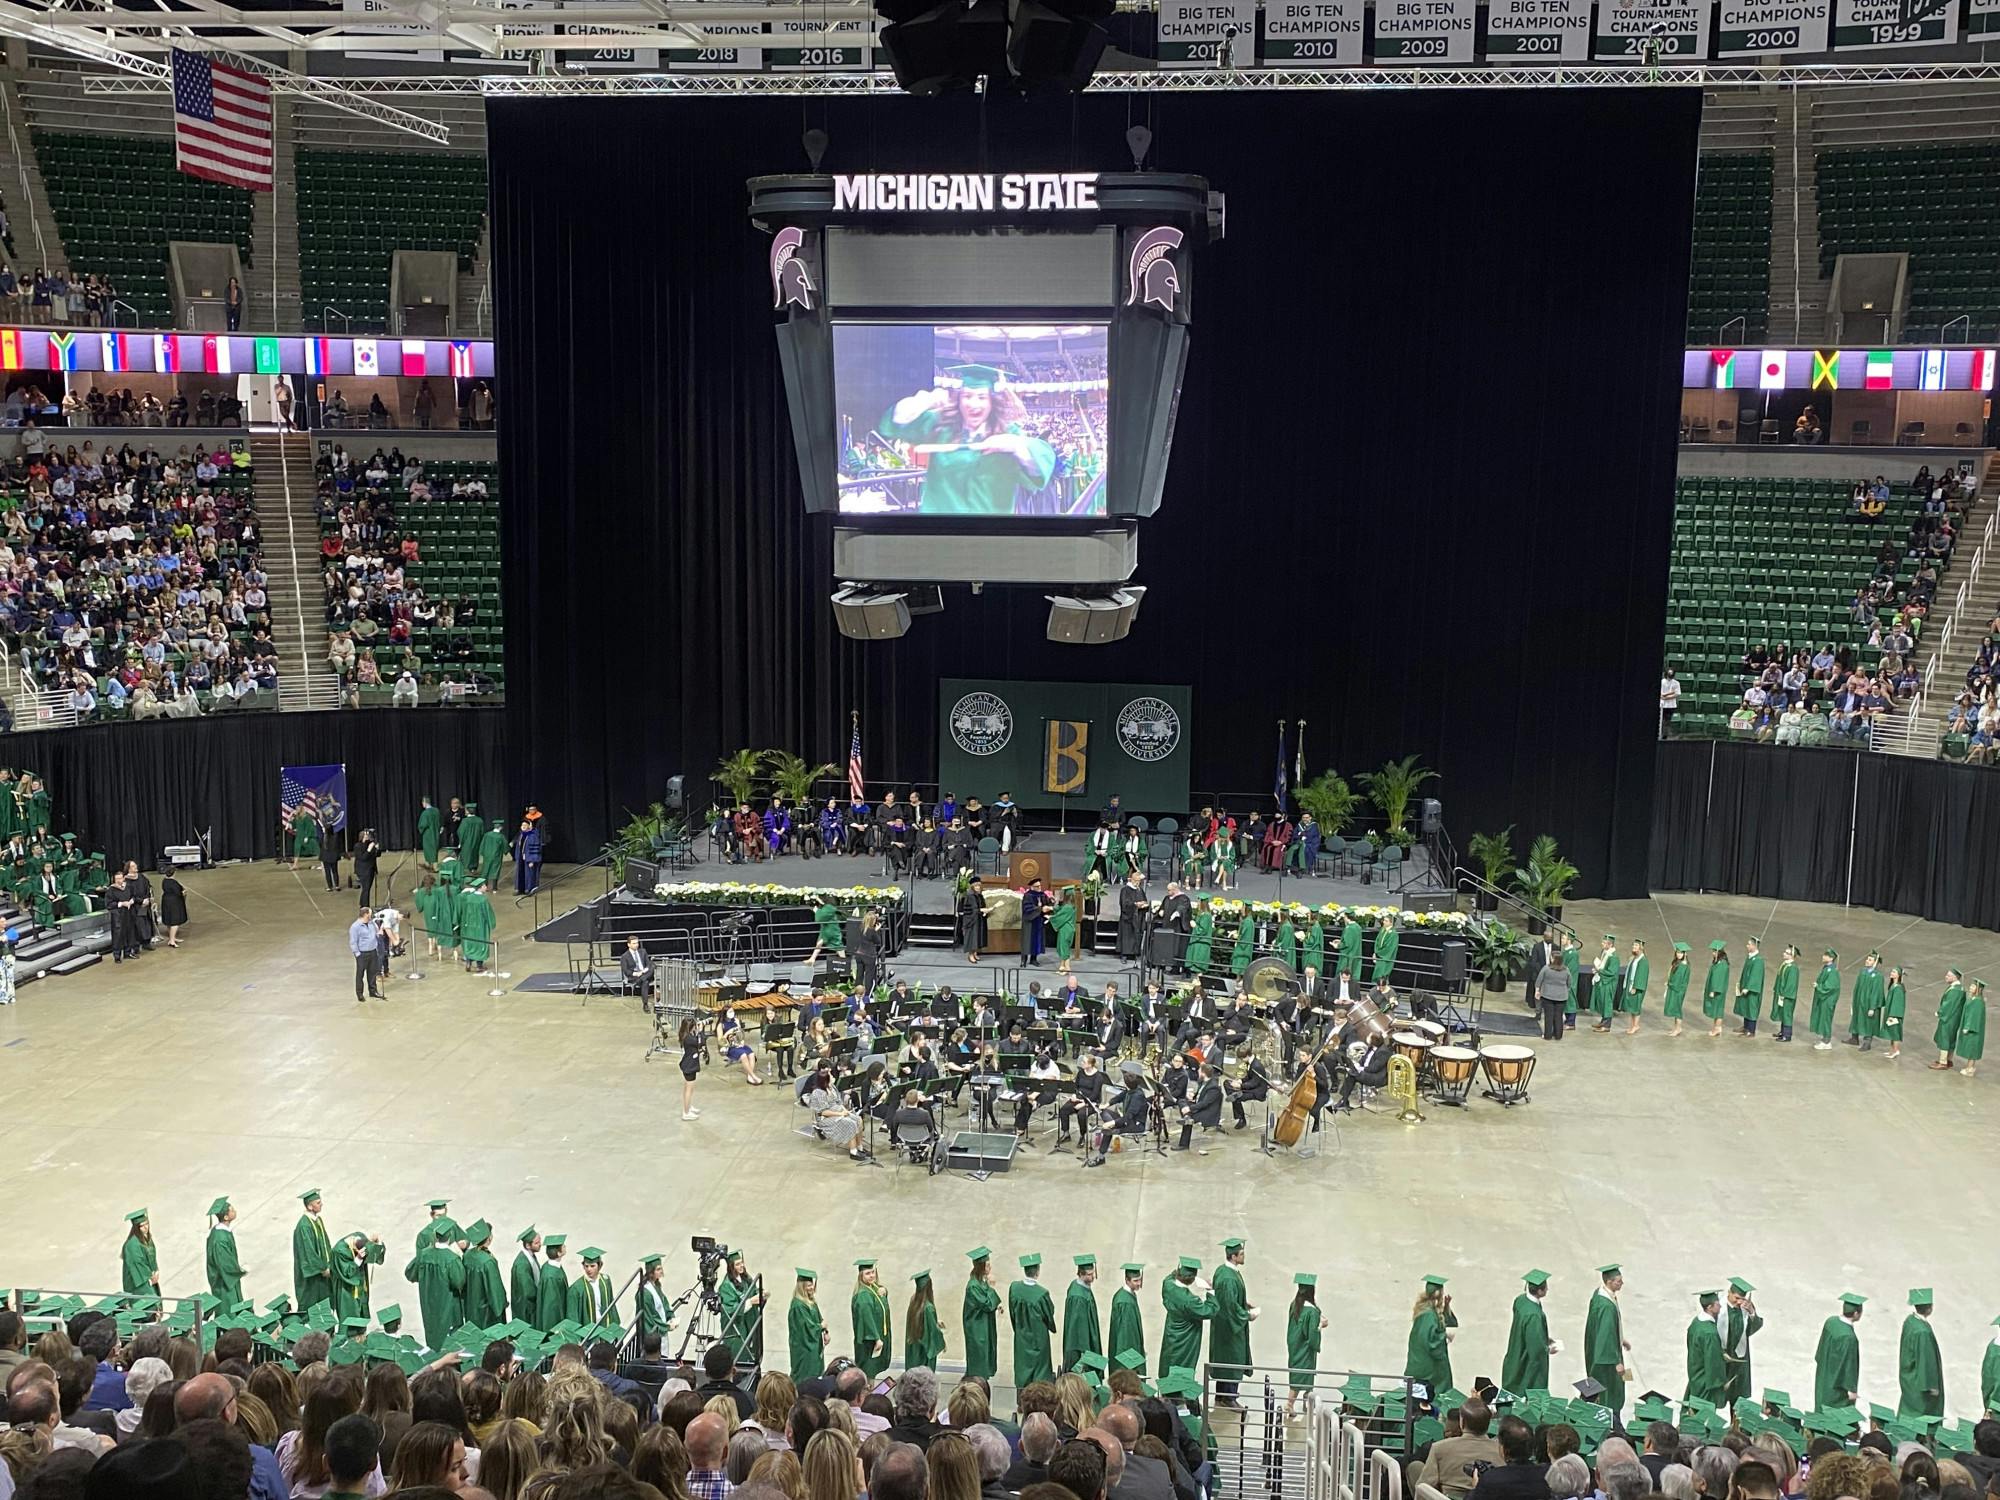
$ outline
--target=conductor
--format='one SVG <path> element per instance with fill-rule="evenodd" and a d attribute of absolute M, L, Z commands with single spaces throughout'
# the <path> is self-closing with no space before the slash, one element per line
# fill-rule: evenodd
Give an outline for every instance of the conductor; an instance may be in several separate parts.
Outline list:
<path fill-rule="evenodd" d="M 621 952 L 619 960 L 622 986 L 631 987 L 644 1001 L 652 998 L 653 979 L 651 964 L 641 945 L 638 936 L 629 936 L 625 949 Z"/>

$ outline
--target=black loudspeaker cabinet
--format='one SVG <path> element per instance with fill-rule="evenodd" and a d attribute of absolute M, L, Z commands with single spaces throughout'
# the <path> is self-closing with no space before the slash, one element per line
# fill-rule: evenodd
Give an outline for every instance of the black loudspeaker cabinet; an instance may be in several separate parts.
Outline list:
<path fill-rule="evenodd" d="M 683 812 L 685 808 L 684 785 L 684 776 L 676 775 L 668 779 L 664 801 L 665 808 L 672 812 Z"/>
<path fill-rule="evenodd" d="M 1465 984 L 1467 976 L 1467 957 L 1470 945 L 1462 939 L 1448 938 L 1441 943 L 1442 978 L 1448 988 L 1457 989 Z"/>
<path fill-rule="evenodd" d="M 1146 958 L 1148 965 L 1154 967 L 1171 967 L 1180 963 L 1184 953 L 1186 936 L 1170 928 L 1156 928 L 1149 936 Z"/>
<path fill-rule="evenodd" d="M 1443 824 L 1441 802 L 1434 798 L 1426 798 L 1422 800 L 1421 815 L 1421 832 L 1425 837 L 1441 833 Z"/>

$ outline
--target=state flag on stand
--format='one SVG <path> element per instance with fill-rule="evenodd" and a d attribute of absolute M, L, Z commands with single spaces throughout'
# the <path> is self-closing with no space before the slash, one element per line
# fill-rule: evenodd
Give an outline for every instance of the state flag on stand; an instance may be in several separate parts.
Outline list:
<path fill-rule="evenodd" d="M 48 350 L 49 366 L 51 370 L 74 371 L 77 367 L 76 335 L 73 331 L 49 332 L 48 339 Z"/>
<path fill-rule="evenodd" d="M 1864 388 L 1868 390 L 1885 390 L 1894 389 L 1893 352 L 1884 350 L 1875 350 L 1867 353 L 1865 367 Z"/>
<path fill-rule="evenodd" d="M 9 370 L 18 370 L 22 368 L 20 331 L 9 328 L 0 331 L 0 367 Z"/>
<path fill-rule="evenodd" d="M 107 332 L 100 335 L 102 350 L 102 368 L 107 371 L 125 371 L 131 368 L 126 336 L 123 332 Z"/>
<path fill-rule="evenodd" d="M 374 377 L 379 375 L 379 361 L 377 341 L 373 339 L 357 339 L 352 340 L 353 362 L 353 372 L 358 377 Z"/>
<path fill-rule="evenodd" d="M 204 369 L 208 374 L 232 374 L 230 342 L 227 336 L 210 336 L 203 337 L 203 349 Z"/>
<path fill-rule="evenodd" d="M 473 351 L 471 341 L 455 341 L 450 343 L 450 375 L 457 378 L 471 378 L 474 374 Z"/>
<path fill-rule="evenodd" d="M 344 764 L 281 767 L 281 813 L 287 825 L 297 812 L 304 811 L 317 820 L 323 829 L 341 830 L 347 826 L 347 802 L 346 769 Z"/>
<path fill-rule="evenodd" d="M 422 378 L 427 374 L 426 342 L 422 339 L 403 339 L 401 343 L 401 374 L 406 377 Z"/>
<path fill-rule="evenodd" d="M 154 368 L 157 373 L 177 373 L 180 368 L 178 352 L 177 336 L 172 334 L 155 334 L 153 338 Z"/>
<path fill-rule="evenodd" d="M 323 337 L 305 339 L 305 357 L 307 374 L 318 376 L 331 374 L 331 344 L 330 339 Z"/>

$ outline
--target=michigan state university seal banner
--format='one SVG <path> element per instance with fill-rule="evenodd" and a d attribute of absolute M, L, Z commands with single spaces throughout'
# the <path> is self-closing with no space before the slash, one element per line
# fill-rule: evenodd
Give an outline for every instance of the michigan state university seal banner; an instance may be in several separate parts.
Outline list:
<path fill-rule="evenodd" d="M 939 789 L 954 793 L 961 807 L 969 796 L 990 804 L 1003 791 L 1024 809 L 1052 809 L 1066 805 L 1089 817 L 1115 793 L 1126 811 L 1151 816 L 1184 816 L 1189 801 L 1190 691 L 1184 686 L 945 679 L 939 684 Z"/>

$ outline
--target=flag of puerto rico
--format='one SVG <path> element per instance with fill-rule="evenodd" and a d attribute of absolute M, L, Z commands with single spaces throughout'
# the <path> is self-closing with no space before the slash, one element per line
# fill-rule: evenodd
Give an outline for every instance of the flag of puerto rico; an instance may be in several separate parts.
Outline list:
<path fill-rule="evenodd" d="M 462 378 L 471 378 L 474 374 L 473 348 L 470 341 L 452 341 L 450 345 L 450 376 Z"/>

